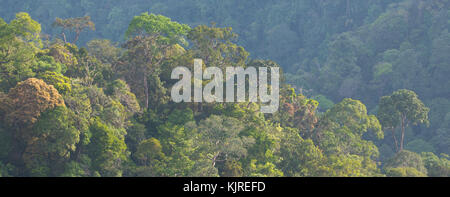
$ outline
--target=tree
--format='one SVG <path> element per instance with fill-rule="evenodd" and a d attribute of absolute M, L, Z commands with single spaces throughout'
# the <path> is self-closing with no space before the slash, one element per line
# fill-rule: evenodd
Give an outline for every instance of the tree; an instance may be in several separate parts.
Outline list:
<path fill-rule="evenodd" d="M 137 99 L 136 98 L 136 97 L 131 91 L 128 85 L 125 81 L 118 79 L 116 80 L 115 80 L 109 84 L 108 85 L 106 89 L 106 94 L 110 95 L 115 99 L 119 101 L 125 108 L 127 113 L 128 113 L 128 117 L 134 114 L 140 110 L 139 104 Z"/>
<path fill-rule="evenodd" d="M 197 127 L 195 124 L 191 123 L 187 125 L 188 129 L 194 130 L 198 130 L 200 137 L 195 143 L 198 144 L 199 148 L 204 151 L 203 156 L 208 158 L 210 160 L 213 167 L 221 160 L 225 161 L 229 159 L 239 159 L 247 155 L 247 147 L 251 146 L 254 142 L 253 138 L 245 137 L 241 137 L 240 132 L 245 128 L 240 121 L 234 118 L 213 115 L 208 118 L 201 121 Z"/>
<path fill-rule="evenodd" d="M 75 37 L 73 41 L 73 44 L 77 42 L 81 33 L 86 29 L 90 29 L 94 31 L 95 31 L 95 25 L 91 20 L 90 16 L 83 16 L 85 17 L 70 18 L 66 19 L 56 18 L 54 23 L 53 24 L 54 27 L 58 27 L 62 28 L 61 34 L 63 38 L 64 42 L 67 42 L 65 33 L 63 32 L 66 30 L 74 31 L 75 33 Z"/>
<path fill-rule="evenodd" d="M 15 15 L 17 17 L 8 24 L 0 18 L 0 88 L 6 91 L 15 86 L 17 82 L 24 80 L 35 75 L 32 69 L 32 65 L 35 58 L 36 53 L 41 46 L 40 38 L 41 28 L 40 24 L 35 21 L 26 13 L 21 12 Z"/>
<path fill-rule="evenodd" d="M 403 89 L 395 92 L 391 95 L 382 97 L 379 105 L 378 116 L 384 128 L 392 130 L 394 139 L 396 143 L 395 145 L 398 152 L 403 150 L 405 128 L 410 124 L 416 125 L 422 123 L 429 124 L 428 117 L 429 108 L 426 107 L 418 97 L 416 93 L 410 90 Z M 400 147 L 398 147 L 397 142 L 395 138 L 395 130 L 399 125 L 400 124 L 401 128 L 401 132 Z"/>
<path fill-rule="evenodd" d="M 384 136 L 378 119 L 373 115 L 368 115 L 367 110 L 364 104 L 357 100 L 349 99 L 348 98 L 335 105 L 324 114 L 320 121 L 317 133 L 314 139 L 318 142 L 319 146 L 327 153 L 347 153 L 365 156 L 373 157 L 378 155 L 378 151 L 374 143 L 363 139 L 363 135 L 370 131 L 371 133 L 375 134 L 377 139 L 382 139 Z"/>
<path fill-rule="evenodd" d="M 76 56 L 77 56 L 78 64 L 73 67 L 72 66 L 70 70 L 69 68 L 70 74 L 66 73 L 70 76 L 71 73 L 72 77 L 79 77 L 86 86 L 91 86 L 94 84 L 98 84 L 103 85 L 105 80 L 108 76 L 104 76 L 102 75 L 107 74 L 107 70 L 111 68 L 111 67 L 108 68 L 109 65 L 105 65 L 100 62 L 95 58 L 94 57 L 89 55 L 87 50 L 84 48 L 82 48 L 77 51 Z"/>
<path fill-rule="evenodd" d="M 193 49 L 195 55 L 203 60 L 206 66 L 213 66 L 218 67 L 223 69 L 227 66 L 244 67 L 247 60 L 249 54 L 244 48 L 233 43 L 233 41 L 237 39 L 237 34 L 233 33 L 231 27 L 225 28 L 217 28 L 213 23 L 213 27 L 209 27 L 205 25 L 201 25 L 194 28 L 189 32 L 188 37 L 194 44 Z"/>
<path fill-rule="evenodd" d="M 104 64 L 111 64 L 109 65 L 115 64 L 119 57 L 120 57 L 122 50 L 116 46 L 109 40 L 92 40 L 87 43 L 87 45 L 89 54 L 91 55 Z"/>
<path fill-rule="evenodd" d="M 124 141 L 124 136 L 119 134 L 122 133 L 116 129 L 104 124 L 97 118 L 90 127 L 90 131 L 92 134 L 91 142 L 88 146 L 88 153 L 92 161 L 92 165 L 93 169 L 97 171 L 103 176 L 122 176 L 122 165 L 126 162 L 128 155 L 127 147 Z"/>
<path fill-rule="evenodd" d="M 219 175 L 222 177 L 242 177 L 243 173 L 243 171 L 242 167 L 240 163 L 234 160 L 226 160 L 223 164 L 222 166 L 218 166 L 219 170 Z"/>
<path fill-rule="evenodd" d="M 53 85 L 55 89 L 57 89 L 59 93 L 64 94 L 71 92 L 72 87 L 70 78 L 67 77 L 59 73 L 47 71 L 44 73 L 39 75 L 39 79 L 40 78 L 50 85 Z"/>
<path fill-rule="evenodd" d="M 145 165 L 150 165 L 155 162 L 153 161 L 156 160 L 160 160 L 164 159 L 165 155 L 162 151 L 162 147 L 159 141 L 160 140 L 158 140 L 154 138 L 150 138 L 141 142 L 138 147 L 135 156 L 139 162 Z"/>
<path fill-rule="evenodd" d="M 7 132 L 9 128 L 3 128 L 5 127 L 1 122 L 0 124 L 0 161 L 2 160 L 6 160 L 11 149 L 11 132 Z"/>
<path fill-rule="evenodd" d="M 399 152 L 395 155 L 395 156 L 387 161 L 383 168 L 387 173 L 388 176 L 426 176 L 427 174 L 427 170 L 424 165 L 423 161 L 420 155 L 419 154 L 404 150 L 403 150 Z"/>
<path fill-rule="evenodd" d="M 163 152 L 167 157 L 165 162 L 164 176 L 188 176 L 195 162 L 192 159 L 193 156 L 195 158 L 194 154 L 195 146 L 194 139 L 199 135 L 193 131 L 195 130 L 185 130 L 184 124 L 178 125 L 173 125 L 170 120 L 164 124 L 158 127 L 158 131 L 157 135 L 160 140 L 163 147 Z"/>
<path fill-rule="evenodd" d="M 57 176 L 63 172 L 65 164 L 71 158 L 71 154 L 75 151 L 76 145 L 80 140 L 80 131 L 75 126 L 74 113 L 64 106 L 60 106 L 43 114 L 36 123 L 29 134 L 31 138 L 22 140 L 27 140 L 27 146 L 22 156 L 26 167 L 30 171 L 30 175 L 35 176 Z"/>
<path fill-rule="evenodd" d="M 281 89 L 281 93 L 280 104 L 283 108 L 274 114 L 273 120 L 280 123 L 282 126 L 286 126 L 294 128 L 298 128 L 300 133 L 302 137 L 309 138 L 313 137 L 313 132 L 316 127 L 318 122 L 318 118 L 316 114 L 317 108 L 319 104 L 316 100 L 306 98 L 303 94 L 296 94 L 294 88 L 289 87 L 285 87 Z"/>
<path fill-rule="evenodd" d="M 64 102 L 61 95 L 59 93 L 53 86 L 47 84 L 42 80 L 34 78 L 30 78 L 26 80 L 17 84 L 15 88 L 11 89 L 2 104 L 5 108 L 5 120 L 12 126 L 19 128 L 23 128 L 31 125 L 35 123 L 43 112 L 58 106 L 64 106 Z"/>
<path fill-rule="evenodd" d="M 431 152 L 422 152 L 421 155 L 423 161 L 428 173 L 428 176 L 433 177 L 449 177 L 450 175 L 450 163 L 448 155 L 442 154 L 441 158 L 440 158 Z"/>
<path fill-rule="evenodd" d="M 397 167 L 395 168 L 388 168 L 385 170 L 388 177 L 426 177 L 426 174 L 423 173 L 414 168 L 410 167 Z"/>
<path fill-rule="evenodd" d="M 175 22 L 164 16 L 145 13 L 134 17 L 129 26 L 126 32 L 127 42 L 123 45 L 127 50 L 126 54 L 123 58 L 122 63 L 117 69 L 122 72 L 126 80 L 131 86 L 133 90 L 144 104 L 145 109 L 148 109 L 150 96 L 149 89 L 149 82 L 148 78 L 153 74 L 158 72 L 160 64 L 167 56 L 167 50 L 172 46 L 178 44 L 187 44 L 184 39 L 184 37 L 190 29 L 189 26 Z"/>
<path fill-rule="evenodd" d="M 9 153 L 8 158 L 13 164 L 23 165 L 22 154 L 28 143 L 32 140 L 34 135 L 30 131 L 32 127 L 38 120 L 42 113 L 60 106 L 65 106 L 62 97 L 54 87 L 45 83 L 45 82 L 39 79 L 30 78 L 22 82 L 18 83 L 16 87 L 12 88 L 7 95 L 0 93 L 0 115 L 4 123 L 11 128 L 8 131 L 11 138 L 11 150 Z"/>
<path fill-rule="evenodd" d="M 311 139 L 305 140 L 301 138 L 297 131 L 292 129 L 286 129 L 283 131 L 283 135 L 280 145 L 280 156 L 282 160 L 279 165 L 285 176 L 293 176 L 297 177 L 304 176 L 324 176 L 327 170 L 326 163 L 326 157 L 318 147 L 314 145 L 313 141 Z"/>
<path fill-rule="evenodd" d="M 19 38 L 23 41 L 31 44 L 33 47 L 40 48 L 42 47 L 42 44 L 40 38 L 41 29 L 41 25 L 30 17 L 28 13 L 22 12 L 20 12 L 16 14 L 16 18 L 12 21 L 11 20 L 10 25 L 12 28 L 12 32 Z"/>
<path fill-rule="evenodd" d="M 368 115 L 367 110 L 365 105 L 359 101 L 347 98 L 335 105 L 325 113 L 319 122 L 319 127 L 315 130 L 314 141 L 324 153 L 327 157 L 327 162 L 330 169 L 330 176 L 374 176 L 379 174 L 375 160 L 379 155 L 378 149 L 374 142 L 364 139 L 369 136 L 374 139 L 382 139 L 384 136 L 378 119 L 373 115 Z"/>
<path fill-rule="evenodd" d="M 432 41 L 431 55 L 430 60 L 430 74 L 431 74 L 429 83 L 431 83 L 434 88 L 440 92 L 432 92 L 436 95 L 442 95 L 442 97 L 447 97 L 444 95 L 450 95 L 450 91 L 447 89 L 450 85 L 449 79 L 448 81 L 446 77 L 450 74 L 450 70 L 446 62 L 450 61 L 450 59 L 447 54 L 450 52 L 450 34 L 447 29 L 440 33 L 440 35 Z"/>

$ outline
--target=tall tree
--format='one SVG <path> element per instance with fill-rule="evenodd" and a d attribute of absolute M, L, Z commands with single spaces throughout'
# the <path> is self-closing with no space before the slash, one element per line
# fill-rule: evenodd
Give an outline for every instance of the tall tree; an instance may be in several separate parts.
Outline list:
<path fill-rule="evenodd" d="M 220 161 L 225 161 L 229 159 L 239 159 L 247 155 L 247 148 L 251 146 L 254 142 L 254 138 L 248 137 L 240 136 L 241 131 L 244 129 L 244 125 L 237 119 L 228 117 L 224 117 L 213 115 L 206 119 L 201 121 L 198 126 L 193 123 L 188 123 L 187 128 L 192 129 L 198 130 L 200 137 L 196 143 L 202 150 L 206 151 L 203 156 L 207 157 L 210 160 L 213 167 Z"/>
<path fill-rule="evenodd" d="M 76 43 L 78 40 L 80 35 L 84 30 L 88 29 L 95 30 L 95 25 L 91 20 L 90 16 L 83 16 L 85 17 L 70 18 L 66 19 L 56 18 L 54 23 L 53 24 L 54 27 L 58 27 L 62 28 L 61 34 L 63 37 L 64 42 L 67 42 L 65 33 L 64 32 L 65 30 L 69 30 L 75 32 L 75 37 L 72 43 Z"/>
<path fill-rule="evenodd" d="M 359 101 L 347 98 L 334 106 L 326 112 L 320 121 L 315 138 L 321 148 L 323 148 L 326 153 L 339 154 L 353 154 L 362 156 L 373 157 L 378 155 L 377 149 L 373 142 L 362 139 L 364 134 L 370 131 L 375 134 L 377 139 L 382 139 L 384 136 L 381 129 L 381 126 L 377 118 L 373 115 L 367 114 L 367 110 L 365 105 Z"/>
<path fill-rule="evenodd" d="M 130 24 L 126 33 L 128 40 L 124 45 L 127 51 L 123 61 L 125 66 L 119 68 L 125 76 L 126 80 L 131 86 L 133 90 L 141 99 L 146 110 L 149 106 L 149 81 L 148 79 L 152 74 L 157 73 L 161 63 L 166 57 L 170 47 L 177 44 L 188 45 L 184 38 L 191 27 L 175 22 L 164 16 L 144 13 L 134 17 Z M 143 92 L 143 96 L 140 96 L 139 92 Z"/>
<path fill-rule="evenodd" d="M 0 87 L 6 91 L 10 88 L 14 87 L 16 83 L 25 79 L 31 77 L 35 74 L 32 69 L 32 65 L 35 59 L 35 54 L 42 45 L 40 40 L 41 26 L 38 22 L 34 21 L 27 13 L 17 13 L 15 19 L 8 24 L 0 18 Z"/>
<path fill-rule="evenodd" d="M 61 95 L 59 93 L 54 87 L 47 84 L 42 80 L 34 78 L 31 78 L 19 83 L 16 87 L 10 90 L 7 96 L 2 104 L 2 108 L 4 109 L 5 113 L 4 112 L 6 122 L 13 126 L 20 127 L 26 127 L 34 124 L 42 113 L 48 110 L 58 106 L 64 106 L 64 102 Z"/>
<path fill-rule="evenodd" d="M 76 145 L 80 139 L 80 131 L 75 128 L 74 123 L 75 120 L 73 112 L 69 110 L 64 106 L 60 106 L 43 114 L 33 127 L 33 129 L 28 133 L 33 137 L 27 140 L 27 146 L 22 156 L 26 167 L 30 171 L 29 173 L 33 176 L 58 176 L 63 171 L 64 165 L 70 158 L 71 154 L 75 151 Z"/>
<path fill-rule="evenodd" d="M 22 154 L 27 146 L 27 144 L 33 140 L 34 136 L 33 132 L 30 132 L 31 128 L 38 120 L 42 113 L 59 106 L 65 106 L 62 97 L 54 87 L 45 83 L 45 82 L 39 79 L 31 78 L 19 83 L 18 83 L 16 87 L 10 90 L 8 94 L 0 94 L 0 115 L 4 122 L 12 128 L 8 131 L 11 137 L 11 150 L 8 156 L 9 160 L 14 164 L 23 165 Z"/>
<path fill-rule="evenodd" d="M 428 117 L 429 108 L 427 108 L 424 104 L 418 97 L 416 93 L 410 90 L 403 89 L 395 92 L 389 96 L 385 96 L 381 98 L 378 113 L 383 127 L 393 129 L 393 135 L 396 136 L 394 131 L 396 127 L 401 126 L 401 133 L 400 146 L 397 151 L 402 151 L 404 142 L 405 128 L 410 124 L 416 125 L 422 123 L 429 124 Z"/>
<path fill-rule="evenodd" d="M 225 28 L 218 28 L 213 23 L 213 27 L 209 27 L 205 25 L 201 25 L 194 28 L 189 32 L 188 37 L 194 44 L 193 49 L 195 56 L 202 59 L 207 66 L 213 66 L 223 68 L 227 66 L 240 66 L 245 67 L 245 64 L 249 55 L 249 54 L 244 48 L 233 43 L 237 38 L 237 34 L 233 33 L 231 27 Z"/>
<path fill-rule="evenodd" d="M 91 157 L 93 169 L 99 172 L 103 176 L 122 176 L 122 165 L 126 162 L 128 155 L 127 147 L 124 140 L 124 136 L 119 134 L 121 133 L 116 129 L 103 123 L 99 119 L 95 119 L 90 127 L 90 131 L 92 134 L 91 142 L 88 146 L 89 156 Z"/>

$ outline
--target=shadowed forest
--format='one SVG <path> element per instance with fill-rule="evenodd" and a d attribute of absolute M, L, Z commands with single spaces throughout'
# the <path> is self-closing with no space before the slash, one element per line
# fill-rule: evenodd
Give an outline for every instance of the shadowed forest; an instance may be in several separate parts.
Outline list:
<path fill-rule="evenodd" d="M 126 1 L 104 0 L 0 0 L 0 177 L 114 177 L 118 176 L 137 177 L 283 177 L 423 177 L 450 176 L 450 0 L 244 0 L 130 0 Z M 193 69 L 194 58 L 203 59 L 203 67 L 281 67 L 280 108 L 275 114 L 261 114 L 259 102 L 231 103 L 174 103 L 171 99 L 171 88 L 178 81 L 171 79 L 172 70 L 180 65 Z"/>

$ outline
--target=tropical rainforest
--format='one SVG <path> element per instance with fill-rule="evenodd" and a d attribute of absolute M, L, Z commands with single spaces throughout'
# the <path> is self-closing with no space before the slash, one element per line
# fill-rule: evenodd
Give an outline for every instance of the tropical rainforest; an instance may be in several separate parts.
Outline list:
<path fill-rule="evenodd" d="M 225 0 L 19 0 L 0 0 L 0 176 L 7 177 L 115 177 L 119 176 L 170 177 L 316 177 L 373 177 L 450 176 L 450 0 L 444 0 Z M 203 59 L 203 67 L 278 67 L 282 70 L 279 111 L 272 114 L 260 114 L 260 102 L 231 103 L 175 103 L 170 98 L 171 87 L 178 81 L 171 79 L 171 71 L 180 65 L 192 68 L 195 58 Z"/>

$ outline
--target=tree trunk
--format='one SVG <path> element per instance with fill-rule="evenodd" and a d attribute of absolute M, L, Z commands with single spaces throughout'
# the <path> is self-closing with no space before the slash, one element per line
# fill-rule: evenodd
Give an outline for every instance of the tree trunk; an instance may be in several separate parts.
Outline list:
<path fill-rule="evenodd" d="M 217 158 L 220 154 L 220 152 L 216 154 L 212 159 L 212 166 L 215 167 L 217 159 Z"/>
<path fill-rule="evenodd" d="M 399 151 L 398 148 L 398 143 L 397 139 L 395 135 L 395 128 L 392 128 L 392 134 L 394 141 L 395 145 L 395 149 L 397 153 Z"/>
<path fill-rule="evenodd" d="M 406 117 L 403 115 L 402 114 L 401 125 L 401 136 L 400 147 L 400 151 L 404 150 L 403 149 L 404 140 L 405 126 Z"/>
<path fill-rule="evenodd" d="M 75 32 L 76 34 L 75 38 L 73 42 L 75 44 L 78 40 L 81 33 L 82 32 L 78 30 Z"/>
<path fill-rule="evenodd" d="M 61 33 L 65 44 L 67 43 L 66 36 L 64 32 Z"/>
<path fill-rule="evenodd" d="M 78 161 L 79 157 L 81 154 L 82 150 L 81 150 L 84 143 L 84 135 L 82 132 L 80 135 L 80 139 L 79 143 L 76 144 L 76 148 L 74 152 L 70 155 L 70 159 L 76 161 Z"/>
<path fill-rule="evenodd" d="M 145 109 L 148 109 L 149 105 L 149 93 L 148 86 L 147 77 L 147 73 L 145 72 L 143 73 L 144 75 L 143 83 L 144 87 L 145 99 L 144 103 L 145 101 Z"/>

